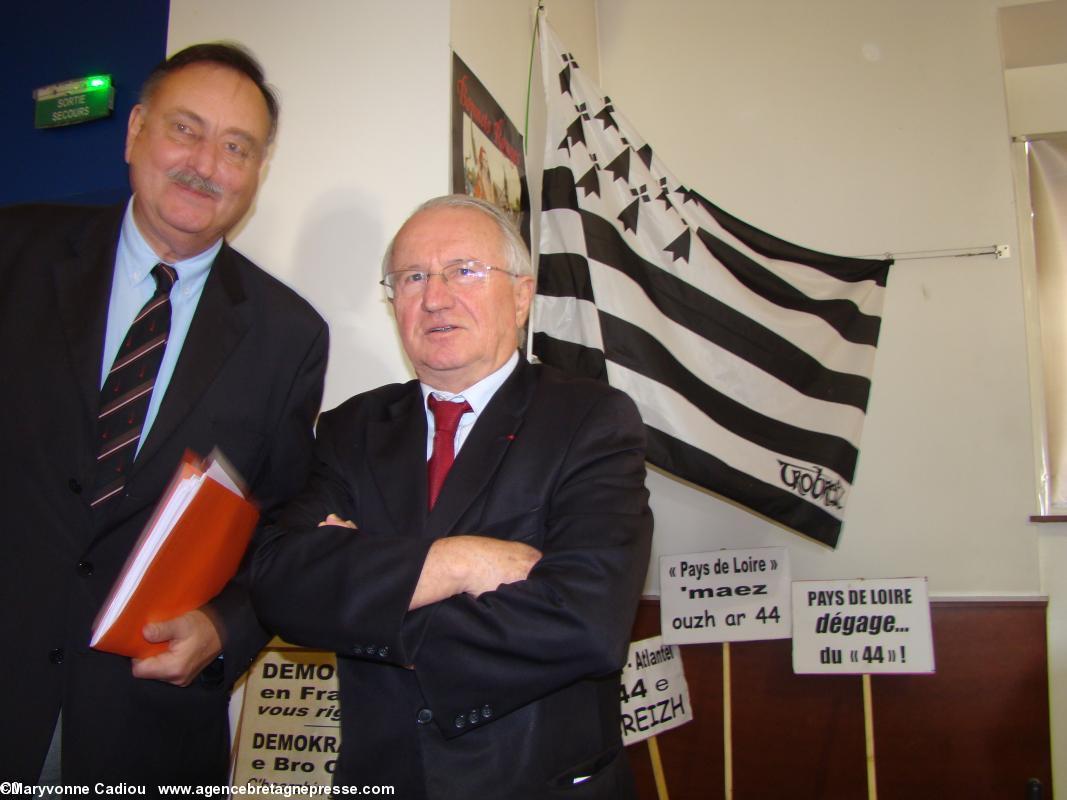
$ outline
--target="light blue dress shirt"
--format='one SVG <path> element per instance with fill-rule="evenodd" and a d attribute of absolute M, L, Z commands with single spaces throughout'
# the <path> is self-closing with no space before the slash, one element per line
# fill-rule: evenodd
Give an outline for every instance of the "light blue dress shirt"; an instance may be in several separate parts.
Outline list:
<path fill-rule="evenodd" d="M 458 454 L 477 418 L 486 407 L 499 388 L 513 371 L 518 362 L 519 355 L 517 350 L 500 368 L 471 387 L 457 394 L 437 390 L 421 382 L 423 397 L 423 407 L 426 414 L 428 435 L 426 456 L 428 461 L 432 454 L 435 420 L 432 412 L 428 409 L 427 398 L 431 392 L 440 400 L 455 402 L 467 401 L 473 410 L 462 414 L 454 440 L 454 454 Z"/>
<path fill-rule="evenodd" d="M 132 198 L 126 210 L 118 245 L 108 314 L 100 383 L 102 388 L 112 364 L 133 320 L 157 288 L 150 271 L 160 260 L 139 231 L 133 216 L 133 202 Z M 172 310 L 170 332 L 137 449 L 145 442 L 171 378 L 212 264 L 222 245 L 221 237 L 212 247 L 195 257 L 172 264 L 177 273 L 177 280 L 170 294 Z"/>

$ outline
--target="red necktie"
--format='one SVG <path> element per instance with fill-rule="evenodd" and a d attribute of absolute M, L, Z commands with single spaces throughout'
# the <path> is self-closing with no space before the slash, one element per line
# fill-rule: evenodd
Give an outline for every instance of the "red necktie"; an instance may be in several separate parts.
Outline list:
<path fill-rule="evenodd" d="M 95 509 L 120 494 L 125 486 L 127 470 L 133 462 L 169 333 L 171 313 L 169 294 L 176 280 L 176 271 L 171 267 L 160 262 L 152 270 L 157 289 L 132 323 L 101 390 L 100 410 L 97 423 L 98 449 L 95 486 L 90 505 Z"/>
<path fill-rule="evenodd" d="M 459 421 L 463 414 L 472 410 L 468 402 L 454 402 L 439 400 L 431 393 L 428 397 L 428 406 L 434 416 L 435 426 L 432 453 L 428 463 L 429 508 L 432 509 L 437 499 L 446 476 L 454 461 L 454 440 Z"/>

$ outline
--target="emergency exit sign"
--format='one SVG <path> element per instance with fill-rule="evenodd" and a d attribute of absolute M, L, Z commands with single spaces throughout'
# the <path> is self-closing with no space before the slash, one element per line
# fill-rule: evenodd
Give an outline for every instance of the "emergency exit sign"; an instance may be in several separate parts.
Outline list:
<path fill-rule="evenodd" d="M 36 89 L 33 93 L 35 101 L 35 128 L 49 128 L 71 125 L 109 117 L 114 107 L 114 91 L 110 75 L 97 75 L 69 80 Z"/>

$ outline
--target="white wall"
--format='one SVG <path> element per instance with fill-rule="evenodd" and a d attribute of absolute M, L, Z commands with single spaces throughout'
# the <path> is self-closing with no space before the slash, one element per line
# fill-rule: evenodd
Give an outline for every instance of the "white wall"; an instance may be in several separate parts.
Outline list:
<path fill-rule="evenodd" d="M 410 378 L 380 287 L 380 258 L 388 239 L 419 201 L 448 191 L 449 9 L 445 0 L 311 0 L 297 3 L 284 0 L 171 0 L 168 53 L 200 40 L 233 39 L 246 43 L 263 62 L 268 78 L 280 91 L 282 112 L 276 147 L 252 217 L 233 241 L 238 248 L 301 292 L 325 315 L 331 327 L 331 351 L 324 408 L 332 407 L 353 394 L 383 383 Z"/>

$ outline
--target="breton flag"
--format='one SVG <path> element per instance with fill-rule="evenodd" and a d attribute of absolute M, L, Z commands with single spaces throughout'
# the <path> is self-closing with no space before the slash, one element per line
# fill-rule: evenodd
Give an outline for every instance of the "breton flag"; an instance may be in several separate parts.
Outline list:
<path fill-rule="evenodd" d="M 649 462 L 818 541 L 836 547 L 856 467 L 890 262 L 830 256 L 787 243 L 727 214 L 673 176 L 620 113 L 563 49 L 542 15 L 540 22 L 541 52 L 548 109 L 537 295 L 532 316 L 533 352 L 542 362 L 606 381 L 628 393 L 638 405 L 646 426 Z"/>

